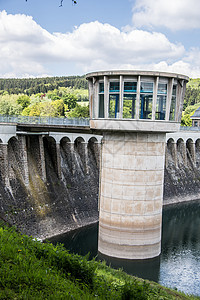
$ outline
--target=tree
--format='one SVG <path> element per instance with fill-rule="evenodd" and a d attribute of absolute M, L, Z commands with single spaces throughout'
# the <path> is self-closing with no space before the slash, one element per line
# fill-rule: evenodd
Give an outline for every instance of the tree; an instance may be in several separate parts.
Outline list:
<path fill-rule="evenodd" d="M 16 95 L 10 95 L 6 94 L 0 97 L 0 114 L 7 115 L 19 115 L 21 113 L 22 109 L 21 105 L 18 104 L 17 101 L 16 102 L 18 96 Z"/>
<path fill-rule="evenodd" d="M 30 105 L 31 99 L 26 95 L 22 95 L 18 97 L 20 98 L 17 99 L 17 103 L 21 105 L 23 109 Z"/>
<path fill-rule="evenodd" d="M 89 116 L 89 105 L 87 106 L 82 106 L 77 104 L 75 108 L 67 114 L 67 117 L 72 118 L 88 118 Z"/>
<path fill-rule="evenodd" d="M 188 106 L 182 114 L 181 122 L 181 126 L 192 126 L 192 120 L 190 118 L 194 113 L 197 109 L 198 108 L 200 107 L 200 103 L 198 103 L 194 105 Z"/>
<path fill-rule="evenodd" d="M 27 116 L 40 116 L 41 110 L 40 112 L 39 106 L 38 104 L 34 104 L 34 105 L 27 107 L 23 110 L 22 115 Z"/>
<path fill-rule="evenodd" d="M 65 94 L 62 98 L 64 102 L 64 104 L 68 106 L 69 110 L 74 109 L 76 107 L 78 99 L 77 99 L 76 95 L 72 94 Z"/>
<path fill-rule="evenodd" d="M 64 112 L 65 110 L 64 106 L 64 102 L 61 98 L 60 100 L 56 100 L 52 102 L 52 106 L 54 107 L 55 111 L 55 112 L 54 116 L 56 117 L 60 117 L 64 116 Z"/>
<path fill-rule="evenodd" d="M 190 117 L 193 113 L 189 114 L 184 115 L 184 113 L 181 120 L 181 126 L 190 126 L 188 127 L 192 126 L 192 121 Z"/>

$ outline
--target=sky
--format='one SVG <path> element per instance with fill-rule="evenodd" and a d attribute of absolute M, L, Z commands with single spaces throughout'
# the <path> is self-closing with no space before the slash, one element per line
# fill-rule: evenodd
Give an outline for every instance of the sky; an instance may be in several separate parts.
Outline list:
<path fill-rule="evenodd" d="M 54 76 L 83 75 L 89 72 L 120 69 L 125 70 L 148 70 L 172 72 L 186 75 L 192 78 L 200 78 L 200 0 L 194 0 L 82 0 L 78 0 L 75 6 L 71 0 L 63 0 L 61 8 L 59 0 L 0 0 L 0 78 L 20 78 Z"/>

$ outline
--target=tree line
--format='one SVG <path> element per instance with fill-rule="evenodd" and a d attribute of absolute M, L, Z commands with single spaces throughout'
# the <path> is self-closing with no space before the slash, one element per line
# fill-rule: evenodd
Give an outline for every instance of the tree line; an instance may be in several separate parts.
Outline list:
<path fill-rule="evenodd" d="M 70 87 L 76 89 L 87 89 L 88 87 L 88 83 L 85 77 L 86 76 L 65 76 L 61 77 L 56 77 L 34 78 L 27 78 L 19 79 L 15 78 L 7 79 L 0 79 L 0 94 L 2 95 L 5 91 L 9 93 L 10 94 L 25 94 L 29 96 L 33 94 L 44 93 L 48 93 L 46 92 L 51 91 L 60 87 Z"/>

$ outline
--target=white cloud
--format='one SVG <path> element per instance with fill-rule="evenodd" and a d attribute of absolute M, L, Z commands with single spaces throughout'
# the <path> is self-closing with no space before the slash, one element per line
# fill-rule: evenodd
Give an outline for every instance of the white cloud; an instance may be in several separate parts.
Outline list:
<path fill-rule="evenodd" d="M 133 8 L 133 23 L 137 28 L 152 27 L 156 27 L 163 26 L 168 28 L 172 30 L 191 29 L 200 28 L 200 0 L 170 0 L 166 1 L 160 0 L 137 0 Z"/>
<path fill-rule="evenodd" d="M 36 23 L 31 17 L 23 15 L 9 15 L 4 11 L 0 13 L 0 77 L 16 77 L 43 76 L 44 74 L 55 75 L 77 74 L 77 70 L 79 67 L 79 74 L 96 70 L 121 69 L 141 69 L 179 72 L 187 75 L 196 74 L 200 74 L 200 61 L 195 61 L 196 67 L 191 67 L 194 60 L 194 50 L 187 54 L 183 45 L 170 42 L 165 35 L 157 32 L 149 32 L 142 30 L 131 29 L 128 31 L 118 29 L 108 24 L 103 24 L 97 21 L 83 24 L 75 28 L 72 32 L 51 34 Z M 58 70 L 66 70 L 64 74 L 60 74 Z M 200 51 L 196 48 L 195 53 L 199 55 Z"/>

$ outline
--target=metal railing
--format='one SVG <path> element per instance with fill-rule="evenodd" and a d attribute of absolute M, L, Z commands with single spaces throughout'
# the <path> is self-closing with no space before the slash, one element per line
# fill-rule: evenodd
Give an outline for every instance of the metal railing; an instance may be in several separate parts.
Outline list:
<path fill-rule="evenodd" d="M 38 116 L 25 116 L 17 115 L 19 116 L 4 115 L 0 115 L 0 123 L 8 123 L 27 124 L 32 124 L 55 125 L 74 126 L 89 126 L 89 118 L 62 118 Z M 183 131 L 200 131 L 200 127 L 196 127 L 192 126 L 191 127 L 187 126 L 180 126 L 180 130 Z"/>
<path fill-rule="evenodd" d="M 24 116 L 20 116 L 22 115 L 16 116 L 4 115 L 0 115 L 0 123 L 8 123 L 27 124 L 36 124 L 51 125 L 55 125 L 74 126 L 89 126 L 89 118 L 60 118 L 52 117 L 48 117 Z"/>
<path fill-rule="evenodd" d="M 183 131 L 200 131 L 200 127 L 190 126 L 180 126 L 180 130 Z"/>

